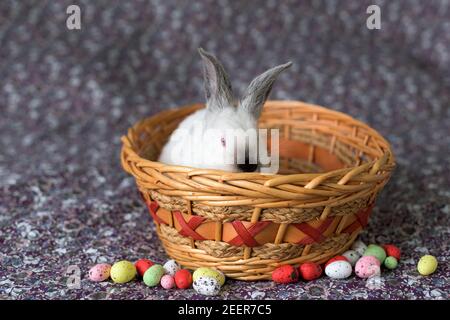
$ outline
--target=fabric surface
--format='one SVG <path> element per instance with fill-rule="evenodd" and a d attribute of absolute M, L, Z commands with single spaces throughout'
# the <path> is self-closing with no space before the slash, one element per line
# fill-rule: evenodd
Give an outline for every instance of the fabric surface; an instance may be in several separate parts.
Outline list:
<path fill-rule="evenodd" d="M 234 88 L 240 93 L 254 76 L 273 66 L 290 60 L 295 64 L 275 82 L 271 98 L 301 100 L 343 111 L 371 125 L 391 141 L 399 166 L 378 200 L 368 227 L 361 238 L 369 243 L 394 243 L 402 249 L 404 257 L 396 271 L 384 272 L 380 283 L 370 284 L 360 279 L 334 280 L 324 277 L 313 282 L 279 286 L 269 282 L 249 282 L 228 281 L 217 299 L 448 299 L 449 286 L 450 144 L 450 1 L 395 0 L 391 1 L 182 1 L 167 0 L 155 1 L 12 1 L 0 1 L 0 299 L 204 299 L 192 290 L 164 290 L 160 288 L 147 288 L 141 281 L 118 285 L 110 282 L 92 283 L 87 280 L 87 270 L 95 263 L 148 258 L 161 263 L 167 258 L 154 231 L 150 216 L 137 194 L 133 179 L 120 168 L 120 138 L 132 124 L 163 109 L 204 100 L 198 46 L 216 54 L 230 73 Z M 420 255 L 434 254 L 439 260 L 438 272 L 428 278 L 417 274 L 416 265 Z M 81 6 L 81 30 L 67 30 L 66 25 L 66 7 L 74 3 Z M 381 30 L 368 30 L 366 8 L 374 3 L 381 7 Z M 66 269 L 72 265 L 81 268 L 81 289 L 67 288 Z"/>

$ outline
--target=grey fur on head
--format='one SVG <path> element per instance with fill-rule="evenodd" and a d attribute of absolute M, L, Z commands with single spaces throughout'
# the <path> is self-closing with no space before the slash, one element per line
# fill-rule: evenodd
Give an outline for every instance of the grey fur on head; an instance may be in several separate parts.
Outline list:
<path fill-rule="evenodd" d="M 205 90 L 207 103 L 206 102 L 207 109 L 211 110 L 216 109 L 222 109 L 227 106 L 234 106 L 235 102 L 230 81 L 228 76 L 219 60 L 213 55 L 200 48 L 198 50 L 202 58 Z M 253 115 L 256 119 L 260 116 L 263 106 L 271 91 L 274 82 L 279 74 L 284 70 L 291 66 L 293 62 L 289 62 L 270 69 L 258 76 L 251 82 L 239 104 L 239 107 Z"/>

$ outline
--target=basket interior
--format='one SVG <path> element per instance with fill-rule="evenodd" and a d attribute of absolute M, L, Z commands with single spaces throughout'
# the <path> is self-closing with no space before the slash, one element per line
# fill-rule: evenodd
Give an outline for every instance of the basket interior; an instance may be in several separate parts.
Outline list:
<path fill-rule="evenodd" d="M 259 122 L 259 128 L 278 129 L 280 139 L 279 143 L 280 163 L 279 174 L 312 173 L 321 173 L 343 168 L 353 167 L 376 159 L 382 156 L 385 151 L 383 145 L 377 136 L 376 132 L 364 125 L 359 126 L 357 121 L 341 113 L 318 107 L 313 111 L 309 108 L 282 108 L 282 102 L 268 101 L 265 106 Z M 150 126 L 146 125 L 139 137 L 136 148 L 140 156 L 149 160 L 156 161 L 163 147 L 170 135 L 184 118 L 201 107 L 203 105 L 197 105 L 193 108 L 180 109 L 177 115 L 168 117 L 160 116 L 158 122 Z"/>

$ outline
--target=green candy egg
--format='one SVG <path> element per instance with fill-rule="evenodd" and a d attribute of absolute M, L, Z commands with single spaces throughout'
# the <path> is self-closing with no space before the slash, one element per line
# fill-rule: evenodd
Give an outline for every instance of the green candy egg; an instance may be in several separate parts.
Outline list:
<path fill-rule="evenodd" d="M 223 273 L 215 269 L 205 267 L 201 267 L 197 269 L 196 269 L 194 273 L 193 274 L 193 281 L 195 281 L 200 277 L 209 277 L 215 279 L 221 287 L 223 285 L 225 281 L 225 277 Z"/>
<path fill-rule="evenodd" d="M 418 272 L 422 275 L 427 276 L 435 272 L 437 268 L 438 264 L 437 260 L 434 256 L 430 255 L 426 255 L 422 257 L 421 257 L 419 261 L 417 266 Z"/>
<path fill-rule="evenodd" d="M 386 258 L 386 253 L 384 249 L 380 246 L 374 244 L 370 244 L 364 252 L 363 256 L 373 256 L 379 260 L 380 262 L 380 264 L 382 264 Z"/>
<path fill-rule="evenodd" d="M 398 266 L 398 262 L 396 258 L 391 256 L 388 256 L 384 261 L 384 266 L 388 269 L 392 270 L 394 269 Z"/>
<path fill-rule="evenodd" d="M 144 283 L 148 286 L 151 287 L 155 286 L 159 284 L 162 276 L 164 275 L 165 271 L 162 265 L 156 264 L 147 269 L 144 274 L 143 279 Z"/>
<path fill-rule="evenodd" d="M 125 260 L 123 260 L 113 264 L 110 271 L 110 275 L 112 280 L 116 283 L 125 283 L 130 281 L 133 280 L 136 274 L 136 269 L 133 263 L 130 262 Z"/>

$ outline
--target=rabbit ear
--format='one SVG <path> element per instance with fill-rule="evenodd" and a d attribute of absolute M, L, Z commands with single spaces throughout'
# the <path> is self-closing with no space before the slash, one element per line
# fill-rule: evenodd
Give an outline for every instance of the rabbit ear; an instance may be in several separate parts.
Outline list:
<path fill-rule="evenodd" d="M 263 106 L 269 95 L 272 88 L 274 82 L 279 74 L 286 69 L 292 65 L 292 62 L 288 62 L 288 63 L 277 66 L 268 70 L 255 78 L 250 84 L 241 100 L 240 104 L 240 108 L 244 109 L 247 112 L 251 113 L 257 120 L 261 113 Z"/>
<path fill-rule="evenodd" d="M 222 65 L 215 56 L 205 51 L 201 47 L 198 50 L 202 58 L 203 63 L 204 83 L 208 109 L 220 109 L 233 104 L 233 97 L 231 84 L 227 74 Z"/>

